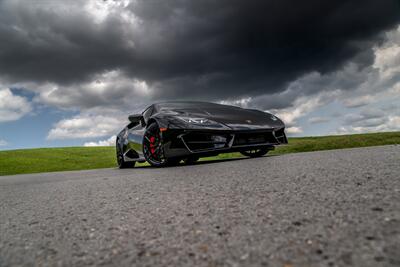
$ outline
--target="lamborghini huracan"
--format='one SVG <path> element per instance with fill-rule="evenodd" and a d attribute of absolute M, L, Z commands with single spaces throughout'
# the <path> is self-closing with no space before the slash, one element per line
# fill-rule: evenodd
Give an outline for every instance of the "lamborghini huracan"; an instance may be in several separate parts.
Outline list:
<path fill-rule="evenodd" d="M 287 144 L 287 140 L 284 129 L 285 125 L 279 118 L 269 113 L 253 109 L 247 109 L 233 106 L 204 102 L 177 102 L 167 102 L 154 104 L 145 109 L 143 113 L 128 116 L 130 123 L 117 135 L 116 144 L 116 151 L 117 163 L 120 168 L 133 167 L 136 162 L 147 162 L 156 167 L 175 165 L 182 161 L 188 164 L 194 163 L 201 157 L 215 156 L 221 153 L 238 152 L 249 157 L 259 157 L 265 155 L 268 151 L 273 150 L 276 145 Z"/>

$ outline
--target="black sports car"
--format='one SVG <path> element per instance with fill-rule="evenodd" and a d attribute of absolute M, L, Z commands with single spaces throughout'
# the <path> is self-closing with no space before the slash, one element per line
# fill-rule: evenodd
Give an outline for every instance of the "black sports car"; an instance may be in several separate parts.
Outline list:
<path fill-rule="evenodd" d="M 166 102 L 151 105 L 141 114 L 128 116 L 130 123 L 117 135 L 116 145 L 117 161 L 120 168 L 133 167 L 135 163 L 147 161 L 153 166 L 162 166 L 178 164 L 182 159 L 185 163 L 193 163 L 201 157 L 219 155 L 217 154 L 237 151 L 248 157 L 256 157 L 265 155 L 269 150 L 273 150 L 276 145 L 287 144 L 287 140 L 284 130 L 285 125 L 280 119 L 271 114 L 257 110 L 204 102 Z"/>

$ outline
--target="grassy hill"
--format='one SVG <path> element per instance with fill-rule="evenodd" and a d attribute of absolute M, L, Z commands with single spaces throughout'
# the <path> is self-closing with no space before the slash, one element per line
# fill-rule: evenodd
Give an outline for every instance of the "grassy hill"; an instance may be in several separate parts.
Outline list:
<path fill-rule="evenodd" d="M 115 167 L 115 147 L 66 147 L 64 148 L 47 148 L 0 151 L 0 175 L 20 174 L 46 172 L 92 169 Z M 377 133 L 348 135 L 334 136 L 312 137 L 289 138 L 289 145 L 277 147 L 277 149 L 270 154 L 280 154 L 324 150 L 348 148 L 395 144 L 400 144 L 400 132 L 389 132 L 385 133 Z M 206 160 L 224 159 L 242 156 L 238 153 L 229 153 L 227 154 L 222 154 L 216 157 L 201 159 Z"/>

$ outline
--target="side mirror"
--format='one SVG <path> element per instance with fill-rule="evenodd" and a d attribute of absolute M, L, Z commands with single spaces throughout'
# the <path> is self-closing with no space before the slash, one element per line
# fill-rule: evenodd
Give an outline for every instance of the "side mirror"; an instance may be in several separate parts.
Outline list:
<path fill-rule="evenodd" d="M 129 117 L 128 118 L 130 122 L 135 123 L 139 123 L 143 120 L 143 116 L 140 114 L 132 114 L 134 115 L 129 115 Z"/>

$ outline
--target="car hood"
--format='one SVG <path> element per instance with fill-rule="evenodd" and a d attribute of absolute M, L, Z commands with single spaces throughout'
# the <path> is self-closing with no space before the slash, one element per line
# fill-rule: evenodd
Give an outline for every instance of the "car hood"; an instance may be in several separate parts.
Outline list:
<path fill-rule="evenodd" d="M 198 108 L 184 109 L 177 109 L 171 110 L 178 116 L 190 117 L 195 118 L 205 118 L 225 125 L 234 130 L 262 129 L 280 128 L 284 127 L 283 122 L 278 118 L 271 114 L 263 112 L 257 110 L 238 108 L 239 107 L 222 106 L 224 107 L 202 109 Z"/>

